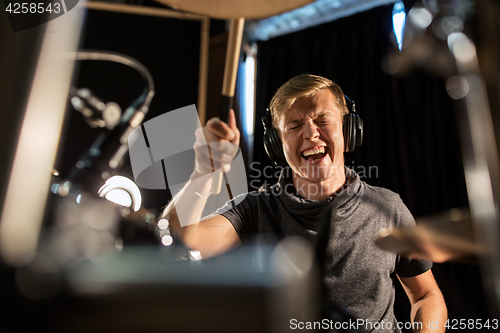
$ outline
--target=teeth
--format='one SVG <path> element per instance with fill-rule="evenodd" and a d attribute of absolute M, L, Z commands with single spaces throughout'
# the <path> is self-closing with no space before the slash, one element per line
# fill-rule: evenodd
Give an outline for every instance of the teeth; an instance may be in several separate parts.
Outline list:
<path fill-rule="evenodd" d="M 316 148 L 310 149 L 308 150 L 303 153 L 304 157 L 308 157 L 306 156 L 322 153 L 326 152 L 325 151 L 325 147 L 318 147 L 320 148 Z"/>

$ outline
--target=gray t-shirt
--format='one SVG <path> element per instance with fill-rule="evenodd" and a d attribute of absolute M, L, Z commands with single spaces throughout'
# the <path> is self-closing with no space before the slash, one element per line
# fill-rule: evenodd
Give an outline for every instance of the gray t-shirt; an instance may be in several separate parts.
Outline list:
<path fill-rule="evenodd" d="M 415 224 L 413 217 L 398 195 L 390 190 L 365 184 L 353 170 L 346 168 L 347 183 L 335 196 L 322 201 L 304 199 L 297 192 L 291 180 L 291 170 L 287 166 L 282 172 L 278 183 L 247 194 L 244 200 L 234 207 L 222 213 L 234 226 L 242 241 L 253 239 L 257 234 L 260 243 L 275 244 L 287 236 L 301 236 L 312 243 L 316 241 L 320 225 L 327 213 L 331 212 L 331 234 L 326 253 L 323 280 L 325 284 L 329 300 L 337 310 L 350 315 L 355 320 L 364 320 L 365 324 L 357 329 L 375 332 L 401 332 L 397 328 L 393 308 L 395 293 L 391 274 L 395 273 L 402 277 L 416 276 L 429 270 L 432 266 L 431 261 L 406 259 L 380 249 L 373 243 L 381 228 L 394 228 L 411 226 Z"/>

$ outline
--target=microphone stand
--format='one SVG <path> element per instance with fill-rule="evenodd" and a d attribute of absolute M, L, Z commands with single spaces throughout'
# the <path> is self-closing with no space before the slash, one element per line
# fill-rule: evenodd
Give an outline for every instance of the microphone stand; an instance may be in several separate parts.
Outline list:
<path fill-rule="evenodd" d="M 118 125 L 111 130 L 99 135 L 87 152 L 82 155 L 71 170 L 65 183 L 66 192 L 87 192 L 95 194 L 105 181 L 111 176 L 114 171 L 122 165 L 124 157 L 128 151 L 128 137 L 130 133 L 142 123 L 149 109 L 149 106 L 154 95 L 154 83 L 150 72 L 140 63 L 136 60 L 130 57 L 114 53 L 89 51 L 90 52 L 78 52 L 74 53 L 75 60 L 100 60 L 118 62 L 133 68 L 137 70 L 143 77 L 147 85 L 140 96 L 126 109 Z"/>

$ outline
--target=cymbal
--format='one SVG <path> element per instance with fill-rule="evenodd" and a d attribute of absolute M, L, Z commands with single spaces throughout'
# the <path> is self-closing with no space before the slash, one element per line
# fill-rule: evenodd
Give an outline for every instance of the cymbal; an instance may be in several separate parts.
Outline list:
<path fill-rule="evenodd" d="M 315 0 L 156 0 L 156 1 L 168 6 L 185 11 L 220 19 L 241 18 L 254 19 L 258 19 L 272 16 L 292 10 L 303 6 Z"/>
<path fill-rule="evenodd" d="M 385 229 L 381 230 L 375 241 L 376 245 L 385 250 L 407 257 L 417 259 L 427 259 L 439 263 L 450 261 L 471 262 L 476 262 L 478 257 L 485 256 L 489 254 L 488 248 L 475 239 L 472 220 L 468 209 L 453 209 L 444 213 L 417 220 L 417 226 L 408 228 L 401 228 L 389 230 Z"/>

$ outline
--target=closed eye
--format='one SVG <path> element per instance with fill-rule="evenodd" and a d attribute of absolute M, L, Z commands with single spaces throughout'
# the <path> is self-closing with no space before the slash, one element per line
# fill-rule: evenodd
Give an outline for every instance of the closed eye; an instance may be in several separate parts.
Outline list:
<path fill-rule="evenodd" d="M 320 116 L 322 117 L 318 117 L 314 122 L 318 125 L 325 125 L 331 122 L 333 120 L 329 118 L 331 117 L 325 116 Z"/>
<path fill-rule="evenodd" d="M 286 130 L 294 130 L 299 129 L 302 125 L 302 123 L 298 122 L 292 122 L 287 126 Z"/>

